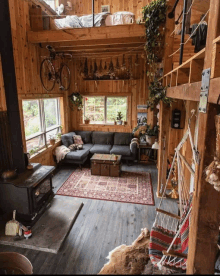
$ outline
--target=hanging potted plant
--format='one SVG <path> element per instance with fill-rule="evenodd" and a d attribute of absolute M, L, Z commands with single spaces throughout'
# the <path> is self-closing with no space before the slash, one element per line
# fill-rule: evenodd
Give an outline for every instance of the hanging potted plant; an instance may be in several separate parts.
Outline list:
<path fill-rule="evenodd" d="M 156 126 L 152 127 L 154 128 L 150 128 L 150 125 L 147 125 L 146 133 L 145 137 L 146 139 L 146 143 L 150 145 L 151 147 L 154 144 L 155 140 L 158 136 L 158 128 L 160 127 Z"/>
<path fill-rule="evenodd" d="M 85 116 L 84 121 L 85 124 L 89 124 L 90 122 L 90 118 L 87 116 Z"/>
<path fill-rule="evenodd" d="M 116 120 L 117 118 L 117 123 L 118 125 L 122 125 L 122 120 L 123 116 L 121 112 L 119 111 L 118 111 L 117 116 Z"/>
<path fill-rule="evenodd" d="M 78 110 L 81 110 L 83 107 L 83 99 L 82 95 L 80 95 L 77 91 L 76 93 L 72 93 L 69 97 L 69 99 L 71 103 L 71 109 L 74 110 L 74 106 L 76 106 Z"/>

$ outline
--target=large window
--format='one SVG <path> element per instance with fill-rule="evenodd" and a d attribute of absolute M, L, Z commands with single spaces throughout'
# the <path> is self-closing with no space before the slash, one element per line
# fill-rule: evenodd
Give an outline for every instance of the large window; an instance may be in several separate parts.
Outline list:
<path fill-rule="evenodd" d="M 60 103 L 58 98 L 51 98 L 49 99 L 25 100 L 22 101 L 24 122 L 25 129 L 25 133 L 27 152 L 37 151 L 45 147 L 47 147 L 50 137 L 56 135 L 60 130 Z"/>
<path fill-rule="evenodd" d="M 47 3 L 45 4 L 47 4 L 55 11 L 57 3 L 57 0 L 45 0 L 43 1 Z"/>
<path fill-rule="evenodd" d="M 89 97 L 91 96 L 87 97 L 84 97 L 84 120 L 87 116 L 90 120 L 90 123 L 95 124 L 113 124 L 116 119 L 117 115 L 119 111 L 121 112 L 123 116 L 122 120 L 127 121 L 127 97 L 117 97 L 99 96 Z"/>

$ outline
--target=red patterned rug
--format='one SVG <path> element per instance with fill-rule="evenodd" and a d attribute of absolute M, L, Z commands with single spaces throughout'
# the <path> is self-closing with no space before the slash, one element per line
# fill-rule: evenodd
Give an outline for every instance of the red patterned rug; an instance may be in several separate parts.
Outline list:
<path fill-rule="evenodd" d="M 120 177 L 116 177 L 98 176 L 91 175 L 91 170 L 88 168 L 83 168 L 82 170 L 76 169 L 64 183 L 61 187 L 56 194 L 66 196 L 78 197 L 111 201 L 123 202 L 130 203 L 148 205 L 154 205 L 154 201 L 153 192 L 150 173 L 146 172 L 135 173 L 127 172 L 122 172 Z"/>

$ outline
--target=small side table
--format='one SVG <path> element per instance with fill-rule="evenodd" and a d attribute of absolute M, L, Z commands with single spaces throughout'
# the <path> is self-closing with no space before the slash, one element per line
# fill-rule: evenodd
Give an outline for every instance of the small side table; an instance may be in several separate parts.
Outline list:
<path fill-rule="evenodd" d="M 138 153 L 138 162 L 141 162 L 141 150 L 144 149 L 144 150 L 149 149 L 151 151 L 153 151 L 153 160 L 152 159 L 150 160 L 155 161 L 156 163 L 157 157 L 157 150 L 151 148 L 153 147 L 151 146 L 146 143 L 141 143 L 139 144 Z"/>

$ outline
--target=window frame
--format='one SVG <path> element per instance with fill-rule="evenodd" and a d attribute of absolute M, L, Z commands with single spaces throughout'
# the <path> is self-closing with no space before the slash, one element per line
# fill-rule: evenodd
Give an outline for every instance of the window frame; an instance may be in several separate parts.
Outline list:
<path fill-rule="evenodd" d="M 83 98 L 83 114 L 82 118 L 84 123 L 85 115 L 85 99 L 91 97 L 89 98 L 102 97 L 104 98 L 104 122 L 102 123 L 93 123 L 91 124 L 100 125 L 114 125 L 114 123 L 107 123 L 107 98 L 126 98 L 127 105 L 126 110 L 126 117 L 125 121 L 129 120 L 128 119 L 128 112 L 129 108 L 128 103 L 129 105 L 129 95 L 87 95 L 89 96 L 84 95 Z"/>
<path fill-rule="evenodd" d="M 25 132 L 25 128 L 24 126 L 24 131 L 26 147 L 27 149 L 27 142 L 35 138 L 40 137 L 41 137 L 43 145 L 42 147 L 39 147 L 38 151 L 39 151 L 45 148 L 48 148 L 49 143 L 47 143 L 46 137 L 47 133 L 53 130 L 57 129 L 57 134 L 61 129 L 61 113 L 60 98 L 58 97 L 52 97 L 50 98 L 38 98 L 22 99 L 22 103 L 21 101 L 22 107 L 22 114 L 24 114 L 23 107 L 23 101 L 38 101 L 39 110 L 40 130 L 40 131 L 34 134 L 30 135 L 26 137 Z M 45 115 L 44 104 L 44 100 L 48 100 L 50 99 L 56 99 L 57 101 L 56 108 L 56 112 L 57 120 L 58 124 L 51 127 L 47 129 L 46 126 Z"/>
<path fill-rule="evenodd" d="M 59 5 L 59 0 L 45 0 L 47 1 L 43 0 L 43 2 L 47 5 L 53 10 L 54 10 L 55 13 L 56 11 L 56 10 Z M 55 9 L 54 9 L 50 6 L 51 5 L 46 2 L 46 1 L 52 2 L 53 1 Z"/>

